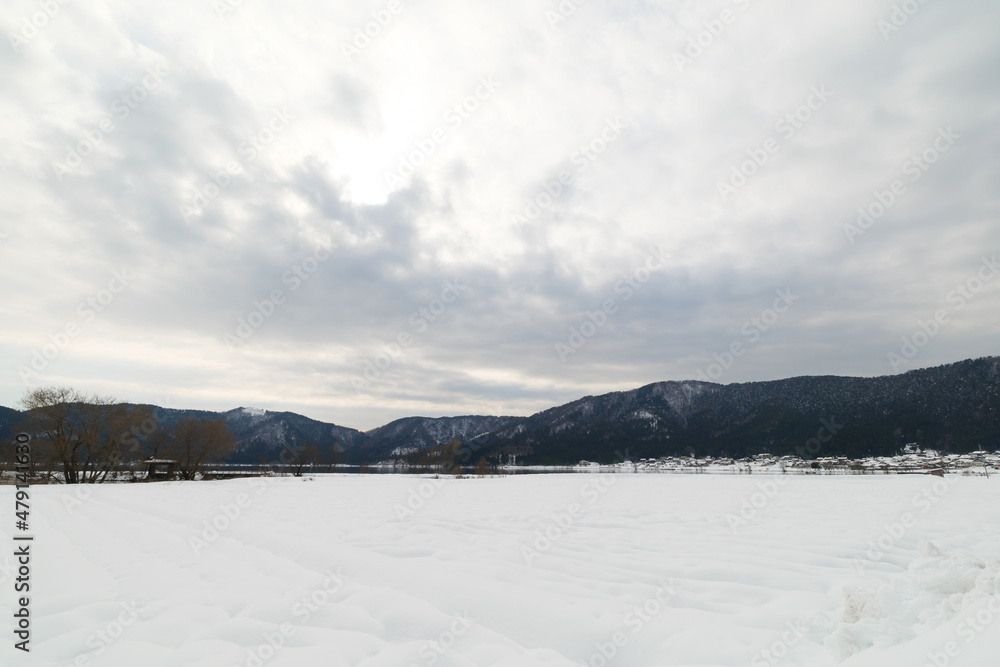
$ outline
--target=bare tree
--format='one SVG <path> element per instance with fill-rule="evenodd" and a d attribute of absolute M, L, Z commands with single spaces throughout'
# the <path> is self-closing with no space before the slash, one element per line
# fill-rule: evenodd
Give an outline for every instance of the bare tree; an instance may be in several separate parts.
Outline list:
<path fill-rule="evenodd" d="M 340 444 L 335 442 L 325 454 L 320 446 L 312 442 L 304 444 L 286 444 L 278 457 L 280 461 L 291 469 L 293 476 L 301 476 L 307 466 L 314 469 L 318 466 L 325 466 L 327 474 L 332 472 L 334 465 L 338 462 L 340 451 Z"/>
<path fill-rule="evenodd" d="M 474 471 L 477 476 L 486 476 L 489 472 L 489 465 L 485 457 L 481 457 L 477 463 Z"/>
<path fill-rule="evenodd" d="M 324 457 L 324 462 L 327 466 L 326 473 L 331 473 L 334 467 L 339 462 L 341 447 L 339 443 L 335 442 L 331 447 L 326 457 Z"/>
<path fill-rule="evenodd" d="M 312 467 L 321 462 L 322 456 L 319 447 L 313 443 L 302 445 L 296 445 L 289 449 L 291 455 L 286 462 L 290 465 L 294 476 L 298 477 L 302 476 L 303 470 L 306 466 Z"/>
<path fill-rule="evenodd" d="M 2 478 L 7 471 L 16 471 L 15 449 L 15 445 L 6 440 L 0 444 L 0 478 Z"/>
<path fill-rule="evenodd" d="M 122 456 L 119 474 L 124 474 L 133 482 L 145 477 L 140 472 L 142 465 L 142 459 L 149 457 L 156 458 L 158 447 L 165 441 L 165 433 L 155 407 L 146 405 L 136 406 L 125 429 L 120 435 Z"/>
<path fill-rule="evenodd" d="M 461 471 L 459 464 L 462 463 L 463 454 L 461 442 L 457 439 L 453 439 L 445 444 L 431 447 L 409 455 L 405 458 L 410 465 L 415 465 L 437 470 L 447 474 L 455 474 Z"/>
<path fill-rule="evenodd" d="M 182 478 L 188 480 L 194 479 L 206 463 L 220 459 L 235 450 L 237 443 L 224 419 L 214 420 L 205 420 L 194 418 L 187 418 L 176 423 L 166 439 L 156 447 L 156 455 L 176 459 L 178 470 Z"/>
<path fill-rule="evenodd" d="M 62 481 L 67 484 L 103 482 L 111 475 L 121 470 L 129 459 L 134 458 L 137 453 L 123 448 L 123 435 L 130 424 L 144 419 L 147 407 L 117 403 L 114 398 L 95 395 L 88 397 L 70 387 L 30 389 L 20 403 L 27 415 L 24 429 L 37 438 L 36 450 L 42 463 L 49 468 L 61 467 Z"/>

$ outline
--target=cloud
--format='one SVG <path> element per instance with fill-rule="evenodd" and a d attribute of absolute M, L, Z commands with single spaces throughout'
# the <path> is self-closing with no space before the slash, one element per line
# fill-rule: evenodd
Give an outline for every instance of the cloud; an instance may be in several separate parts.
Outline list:
<path fill-rule="evenodd" d="M 21 36 L 38 5 L 15 1 L 0 22 L 19 48 L 0 48 L 2 86 L 0 268 L 4 283 L 0 404 L 14 405 L 27 385 L 69 384 L 134 400 L 217 409 L 247 404 L 294 411 L 365 429 L 408 414 L 527 413 L 583 395 L 696 376 L 739 341 L 746 349 L 718 379 L 722 383 L 810 374 L 876 375 L 894 372 L 886 357 L 973 275 L 1000 247 L 997 213 L 997 45 L 991 30 L 1000 9 L 988 2 L 929 3 L 884 36 L 894 4 L 850 2 L 821 10 L 794 2 L 634 3 L 513 3 L 489 7 L 430 0 L 404 3 L 385 25 L 369 26 L 386 3 L 312 3 L 280 8 L 247 1 L 220 15 L 207 3 L 180 3 L 165 10 L 147 3 L 66 4 L 29 38 Z M 985 283 L 904 369 L 994 353 L 999 328 L 997 281 Z M 752 341 L 743 326 L 772 307 L 778 289 L 790 289 L 801 298 Z M 907 188 L 860 236 L 844 232 L 898 178 Z M 914 179 L 905 167 L 949 127 L 959 137 Z M 615 311 L 569 356 L 558 351 L 610 298 Z M 359 388 L 355 381 L 403 334 L 411 341 Z M 653 248 L 670 257 L 624 297 Z M 106 304 L 99 300 L 116 270 L 136 276 Z M 466 288 L 437 314 L 446 280 Z M 59 347 L 68 324 L 80 330 Z"/>

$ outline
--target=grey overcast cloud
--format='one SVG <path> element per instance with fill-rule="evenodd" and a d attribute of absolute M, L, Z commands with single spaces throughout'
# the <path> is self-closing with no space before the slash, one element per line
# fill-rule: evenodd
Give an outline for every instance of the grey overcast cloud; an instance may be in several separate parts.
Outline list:
<path fill-rule="evenodd" d="M 876 376 L 997 353 L 1000 324 L 1000 167 L 1000 3 L 974 0 L 660 2 L 557 0 L 480 3 L 415 0 L 278 3 L 232 0 L 163 3 L 10 0 L 0 9 L 2 86 L 0 264 L 3 279 L 0 404 L 14 407 L 28 388 L 61 384 L 134 402 L 216 410 L 255 405 L 367 430 L 406 415 L 527 414 L 573 399 L 663 380 L 702 379 L 725 383 L 825 374 Z"/>

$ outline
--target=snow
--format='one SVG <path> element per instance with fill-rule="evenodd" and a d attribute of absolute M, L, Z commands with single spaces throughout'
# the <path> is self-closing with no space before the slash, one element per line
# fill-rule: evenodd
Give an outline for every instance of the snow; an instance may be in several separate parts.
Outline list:
<path fill-rule="evenodd" d="M 89 665 L 112 667 L 204 666 L 511 667 L 719 665 L 781 666 L 990 665 L 1000 651 L 1000 484 L 996 477 L 922 476 L 637 475 L 596 473 L 458 479 L 392 475 L 349 475 L 69 487 L 33 486 L 32 654 L 28 657 L 13 649 L 11 635 L 0 646 L 1 665 Z M 0 616 L 13 618 L 12 557 L 5 557 Z M 3 486 L 0 504 L 13 508 L 13 487 Z M 0 538 L 11 545 L 9 513 Z"/>
<path fill-rule="evenodd" d="M 243 407 L 242 410 L 244 414 L 250 417 L 260 417 L 265 416 L 267 411 L 265 409 L 249 407 Z"/>

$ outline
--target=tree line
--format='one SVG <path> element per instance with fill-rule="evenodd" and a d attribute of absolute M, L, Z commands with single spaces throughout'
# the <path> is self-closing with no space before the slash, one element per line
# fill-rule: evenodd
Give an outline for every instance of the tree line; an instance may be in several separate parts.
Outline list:
<path fill-rule="evenodd" d="M 195 479 L 206 464 L 224 458 L 236 449 L 237 441 L 223 419 L 213 420 L 186 418 L 169 425 L 158 418 L 151 406 L 125 404 L 107 396 L 87 395 L 68 387 L 30 389 L 19 403 L 26 417 L 18 429 L 32 436 L 32 475 L 67 484 L 97 483 L 135 477 L 149 458 L 175 461 L 175 473 L 183 479 Z"/>
<path fill-rule="evenodd" d="M 432 446 L 426 449 L 404 455 L 401 461 L 410 466 L 450 474 L 461 474 L 464 466 L 470 464 L 474 450 L 465 445 L 457 437 L 442 445 Z M 480 456 L 473 472 L 477 475 L 485 475 L 495 470 L 495 466 L 491 466 L 484 456 Z"/>

